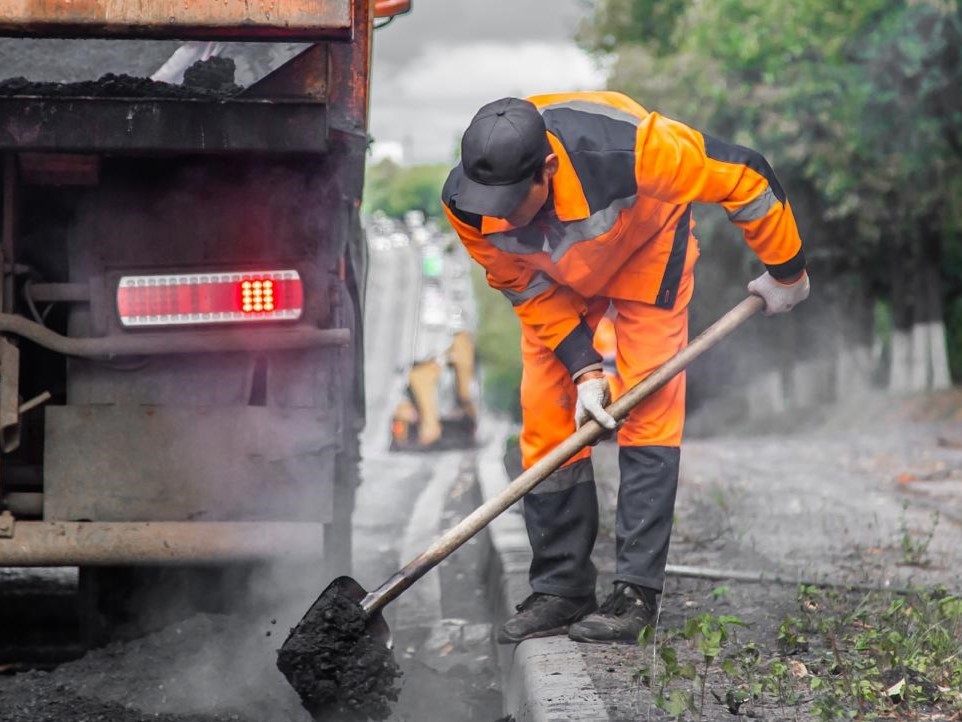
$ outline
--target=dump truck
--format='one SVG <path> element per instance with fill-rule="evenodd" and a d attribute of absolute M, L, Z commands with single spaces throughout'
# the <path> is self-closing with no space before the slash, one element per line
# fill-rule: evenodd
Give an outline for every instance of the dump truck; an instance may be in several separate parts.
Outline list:
<path fill-rule="evenodd" d="M 4 37 L 305 43 L 301 53 L 245 89 L 209 91 L 115 76 L 83 83 L 0 82 L 0 536 L 0 566 L 79 566 L 81 588 L 102 589 L 109 572 L 130 568 L 213 567 L 281 558 L 323 557 L 328 574 L 351 571 L 351 516 L 357 478 L 358 438 L 364 419 L 362 320 L 366 251 L 359 215 L 368 132 L 371 47 L 374 27 L 409 9 L 409 0 L 215 0 L 72 1 L 0 0 L 0 34 Z"/>

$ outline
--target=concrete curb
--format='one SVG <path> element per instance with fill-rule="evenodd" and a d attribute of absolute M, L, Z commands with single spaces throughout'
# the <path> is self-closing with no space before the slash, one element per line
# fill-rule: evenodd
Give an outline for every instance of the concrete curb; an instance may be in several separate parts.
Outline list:
<path fill-rule="evenodd" d="M 504 713 L 512 716 L 516 722 L 611 722 L 605 706 L 593 684 L 578 646 L 565 636 L 524 641 L 518 646 L 497 645 L 504 695 Z M 530 592 L 528 570 L 531 554 L 520 507 L 515 505 L 488 526 L 491 550 L 486 581 L 488 595 L 494 611 L 495 624 L 499 625 Z M 483 430 L 488 438 L 478 458 L 478 480 L 485 502 L 497 494 L 508 482 L 502 461 L 504 443 L 509 434 L 508 424 L 495 422 Z"/>

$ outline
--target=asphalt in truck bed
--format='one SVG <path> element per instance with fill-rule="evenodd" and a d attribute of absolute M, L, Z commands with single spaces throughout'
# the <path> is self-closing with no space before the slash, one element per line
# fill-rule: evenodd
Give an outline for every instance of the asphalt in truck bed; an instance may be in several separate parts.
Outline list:
<path fill-rule="evenodd" d="M 58 82 L 31 81 L 21 76 L 0 80 L 0 96 L 112 98 L 199 99 L 220 99 L 235 95 L 243 89 L 234 83 L 235 63 L 231 58 L 213 57 L 205 61 L 199 61 L 186 70 L 183 85 L 154 81 L 149 78 L 120 74 L 108 73 L 95 80 L 62 83 Z"/>

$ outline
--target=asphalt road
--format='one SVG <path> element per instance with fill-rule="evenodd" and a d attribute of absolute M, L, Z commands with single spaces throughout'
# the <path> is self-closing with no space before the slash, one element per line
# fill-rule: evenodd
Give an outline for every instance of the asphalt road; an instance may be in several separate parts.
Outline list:
<path fill-rule="evenodd" d="M 411 360 L 418 319 L 420 279 L 419 259 L 415 250 L 409 247 L 372 251 L 365 314 L 367 425 L 362 437 L 362 483 L 359 489 L 354 517 L 354 576 L 369 589 L 379 584 L 400 566 L 400 551 L 397 547 L 421 488 L 426 485 L 431 475 L 428 457 L 408 454 L 397 455 L 388 453 L 390 416 L 404 386 L 405 371 Z"/>
<path fill-rule="evenodd" d="M 423 355 L 427 336 L 438 336 L 440 330 L 423 328 L 421 265 L 418 251 L 410 246 L 372 251 L 365 314 L 367 426 L 362 439 L 362 479 L 354 515 L 354 577 L 370 591 L 425 549 L 436 536 L 479 502 L 471 493 L 474 469 L 472 453 L 458 451 L 425 454 L 389 452 L 389 424 L 393 407 L 401 397 L 409 365 L 415 357 Z M 433 570 L 385 610 L 404 675 L 401 698 L 392 719 L 425 722 L 449 722 L 490 721 L 500 716 L 500 697 L 494 686 L 496 675 L 490 644 L 487 609 L 480 589 L 482 558 L 478 542 L 467 546 Z M 447 275 L 441 287 L 449 288 Z"/>

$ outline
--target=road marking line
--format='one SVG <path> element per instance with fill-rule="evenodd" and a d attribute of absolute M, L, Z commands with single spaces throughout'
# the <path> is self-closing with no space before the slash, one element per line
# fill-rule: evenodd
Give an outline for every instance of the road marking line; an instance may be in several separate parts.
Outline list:
<path fill-rule="evenodd" d="M 419 495 L 404 533 L 401 549 L 402 564 L 406 564 L 424 551 L 440 533 L 441 518 L 449 492 L 458 481 L 461 452 L 445 452 L 432 458 L 434 471 L 430 481 Z M 442 619 L 440 575 L 436 566 L 397 600 L 397 629 L 430 628 Z"/>

